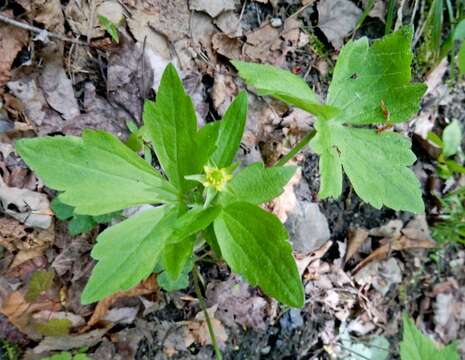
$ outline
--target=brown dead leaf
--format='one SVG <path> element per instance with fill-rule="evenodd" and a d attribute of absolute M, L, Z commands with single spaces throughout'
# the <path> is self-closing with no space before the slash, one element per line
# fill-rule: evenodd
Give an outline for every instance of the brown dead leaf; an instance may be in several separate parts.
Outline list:
<path fill-rule="evenodd" d="M 208 0 L 189 0 L 189 6 L 191 10 L 201 11 L 205 12 L 212 17 L 216 17 L 226 10 L 235 10 L 235 5 L 234 0 L 218 0 L 214 1 Z"/>
<path fill-rule="evenodd" d="M 187 348 L 194 343 L 199 344 L 203 346 L 207 345 L 211 345 L 211 338 L 209 333 L 208 326 L 203 310 L 197 314 L 195 320 L 187 322 L 186 332 L 185 339 L 185 345 Z M 217 304 L 207 310 L 218 344 L 220 348 L 224 348 L 227 340 L 228 336 L 224 327 L 220 321 L 214 318 L 217 308 Z"/>
<path fill-rule="evenodd" d="M 0 309 L 0 313 L 1 313 L 8 317 L 9 321 L 17 327 L 22 332 L 34 339 L 38 338 L 38 335 L 33 327 L 32 320 L 32 314 L 36 312 L 46 310 L 55 311 L 60 308 L 60 304 L 49 300 L 33 303 L 28 303 L 19 291 L 15 291 L 5 298 Z"/>
<path fill-rule="evenodd" d="M 17 55 L 22 48 L 24 46 L 28 43 L 29 37 L 27 31 L 1 23 L 0 28 L 0 87 L 2 87 L 11 79 L 11 67 Z M 4 16 L 12 17 L 12 11 L 0 13 Z"/>
<path fill-rule="evenodd" d="M 126 291 L 121 291 L 114 294 L 98 302 L 93 314 L 92 315 L 87 324 L 80 332 L 81 333 L 85 332 L 98 323 L 105 315 L 109 309 L 118 299 L 126 297 L 131 297 L 145 295 L 150 294 L 158 290 L 158 285 L 156 281 L 156 277 L 154 274 L 133 288 Z"/>
<path fill-rule="evenodd" d="M 376 249 L 367 257 L 360 262 L 353 270 L 352 274 L 354 275 L 371 262 L 386 259 L 392 251 L 400 251 L 414 249 L 423 249 L 434 248 L 438 245 L 432 239 L 425 215 L 418 215 L 404 227 L 401 220 L 391 220 L 388 224 L 368 230 L 368 235 L 382 237 L 381 246 Z"/>
<path fill-rule="evenodd" d="M 369 234 L 367 230 L 363 228 L 359 228 L 354 231 L 349 232 L 348 242 L 347 249 L 344 260 L 344 264 L 345 263 L 355 254 L 365 241 L 368 237 Z"/>
<path fill-rule="evenodd" d="M 80 348 L 86 347 L 90 347 L 95 345 L 102 341 L 104 335 L 110 330 L 111 326 L 108 326 L 102 329 L 97 329 L 89 332 L 85 334 L 77 335 L 60 336 L 52 337 L 47 337 L 42 340 L 33 350 L 34 353 L 39 354 L 44 352 L 55 351 L 65 351 Z"/>

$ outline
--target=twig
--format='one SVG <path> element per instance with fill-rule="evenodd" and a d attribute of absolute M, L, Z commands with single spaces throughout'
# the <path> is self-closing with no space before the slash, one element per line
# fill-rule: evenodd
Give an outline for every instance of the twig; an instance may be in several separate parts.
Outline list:
<path fill-rule="evenodd" d="M 312 5 L 313 5 L 313 3 L 315 2 L 311 1 L 310 2 L 304 5 L 295 12 L 288 17 L 291 18 L 292 18 L 297 16 L 302 12 L 308 7 Z"/>
<path fill-rule="evenodd" d="M 222 357 L 212 325 L 207 309 L 205 301 L 201 293 L 198 271 L 195 263 L 192 270 L 195 291 L 199 301 L 200 306 L 204 314 L 207 324 L 212 344 L 213 345 L 216 357 L 217 360 L 222 360 Z"/>
<path fill-rule="evenodd" d="M 24 23 L 18 21 L 0 14 L 0 21 L 8 25 L 12 26 L 35 33 L 42 35 L 46 37 L 54 38 L 63 41 L 73 43 L 78 45 L 87 46 L 93 46 L 85 42 L 67 37 L 63 35 L 58 34 Z"/>

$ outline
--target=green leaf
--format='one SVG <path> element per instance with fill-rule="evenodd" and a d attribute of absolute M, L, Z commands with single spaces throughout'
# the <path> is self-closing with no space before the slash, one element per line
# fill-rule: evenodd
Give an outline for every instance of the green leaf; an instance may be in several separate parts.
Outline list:
<path fill-rule="evenodd" d="M 157 94 L 156 102 L 146 101 L 144 109 L 144 123 L 148 128 L 158 159 L 164 171 L 172 184 L 181 190 L 187 190 L 190 186 L 184 176 L 199 173 L 202 165 L 193 160 L 193 152 L 196 147 L 197 124 L 195 110 L 190 97 L 186 93 L 174 66 L 170 63 L 164 71 Z"/>
<path fill-rule="evenodd" d="M 88 304 L 100 300 L 118 291 L 128 290 L 150 275 L 159 259 L 167 240 L 172 235 L 172 227 L 178 212 L 176 208 L 164 206 L 145 211 L 107 229 L 98 236 L 97 242 L 90 255 L 98 261 L 86 286 L 81 296 L 81 303 Z"/>
<path fill-rule="evenodd" d="M 465 41 L 463 41 L 460 46 L 458 54 L 458 65 L 460 76 L 463 76 L 465 73 Z"/>
<path fill-rule="evenodd" d="M 456 40 L 465 40 L 465 20 L 461 20 L 455 27 L 453 34 L 453 39 Z"/>
<path fill-rule="evenodd" d="M 50 205 L 51 209 L 54 213 L 57 218 L 62 221 L 70 219 L 73 216 L 74 208 L 60 201 L 58 197 L 55 197 L 52 201 Z"/>
<path fill-rule="evenodd" d="M 190 210 L 178 218 L 173 226 L 173 233 L 165 247 L 163 254 L 163 259 L 164 267 L 168 275 L 172 281 L 176 280 L 179 276 L 187 261 L 192 255 L 195 240 L 196 240 L 195 234 L 209 226 L 218 215 L 220 211 L 220 207 L 211 207 L 209 208 L 198 208 Z"/>
<path fill-rule="evenodd" d="M 211 160 L 216 167 L 221 168 L 228 167 L 232 162 L 240 145 L 246 122 L 247 116 L 247 109 L 248 105 L 247 94 L 245 91 L 241 91 L 228 108 L 219 124 L 219 129 L 216 144 L 216 149 L 211 158 Z"/>
<path fill-rule="evenodd" d="M 118 31 L 117 26 L 106 17 L 99 14 L 98 18 L 99 22 L 105 29 L 110 35 L 114 42 L 118 44 L 119 42 L 119 35 Z"/>
<path fill-rule="evenodd" d="M 52 319 L 45 322 L 34 323 L 34 328 L 39 334 L 47 336 L 65 336 L 69 334 L 72 323 L 69 319 Z"/>
<path fill-rule="evenodd" d="M 403 339 L 400 345 L 400 354 L 402 360 L 423 360 L 427 359 L 450 360 L 459 360 L 459 356 L 456 344 L 451 344 L 441 349 L 427 336 L 423 335 L 421 331 L 417 329 L 413 321 L 404 313 L 403 320 Z"/>
<path fill-rule="evenodd" d="M 443 153 L 445 157 L 449 157 L 455 155 L 460 150 L 462 139 L 462 131 L 459 121 L 455 120 L 447 126 L 444 130 L 442 138 L 444 144 L 443 149 Z"/>
<path fill-rule="evenodd" d="M 288 239 L 287 231 L 281 223 L 275 216 L 256 206 L 249 203 L 235 203 L 225 207 L 214 223 L 214 229 L 222 255 L 233 271 L 242 275 L 253 286 L 258 285 L 266 294 L 275 298 L 279 301 L 293 307 L 302 307 L 304 303 L 304 293 L 301 281 Z"/>
<path fill-rule="evenodd" d="M 406 167 L 415 161 L 415 156 L 410 149 L 410 140 L 396 133 L 390 132 L 377 133 L 372 129 L 351 128 L 338 125 L 329 126 L 321 123 L 318 126 L 318 132 L 311 144 L 315 151 L 321 155 L 320 162 L 327 163 L 326 167 L 320 169 L 322 186 L 320 197 L 332 196 L 336 197 L 340 195 L 342 180 L 342 174 L 340 167 L 342 166 L 353 186 L 355 191 L 359 197 L 377 209 L 384 205 L 396 210 L 405 210 L 418 213 L 424 210 L 420 185 L 418 180 L 413 172 Z M 337 148 L 337 153 L 331 153 L 333 148 Z M 329 141 L 332 147 L 327 147 Z"/>
<path fill-rule="evenodd" d="M 239 75 L 250 85 L 256 88 L 257 92 L 261 95 L 268 96 L 272 96 L 282 101 L 307 111 L 319 117 L 328 119 L 334 117 L 339 111 L 334 107 L 322 104 L 316 95 L 302 78 L 287 71 L 265 64 L 257 64 L 240 61 L 231 61 L 239 72 Z"/>
<path fill-rule="evenodd" d="M 267 202 L 280 195 L 283 191 L 283 187 L 285 186 L 296 171 L 296 167 L 292 166 L 265 168 L 262 163 L 255 163 L 241 170 L 226 186 L 220 195 L 219 202 L 223 205 L 227 205 L 234 202 L 246 202 L 258 205 Z"/>
<path fill-rule="evenodd" d="M 75 236 L 81 234 L 86 233 L 92 230 L 92 229 L 96 224 L 96 222 L 94 221 L 92 216 L 84 215 L 75 215 L 69 223 L 68 226 L 68 230 L 70 234 L 70 235 Z"/>
<path fill-rule="evenodd" d="M 424 84 L 411 84 L 410 65 L 413 57 L 411 49 L 412 29 L 406 26 L 400 30 L 374 42 L 370 48 L 367 37 L 349 43 L 341 50 L 330 87 L 327 102 L 343 111 L 335 118 L 328 121 L 319 119 L 314 123 L 318 133 L 309 144 L 320 156 L 320 198 L 338 197 L 342 190 L 342 168 L 346 172 L 357 194 L 365 201 L 378 208 L 384 205 L 396 210 L 405 210 L 417 213 L 424 210 L 419 181 L 408 167 L 413 164 L 416 159 L 410 148 L 410 141 L 399 134 L 345 126 L 344 124 L 364 125 L 382 123 L 395 123 L 405 121 L 418 110 L 420 100 L 426 88 Z"/>
<path fill-rule="evenodd" d="M 191 237 L 185 238 L 182 241 L 174 243 L 170 243 L 165 246 L 162 257 L 164 269 L 166 274 L 172 282 L 177 280 L 181 274 L 182 270 L 185 266 L 188 261 L 192 256 L 196 237 L 191 235 Z"/>
<path fill-rule="evenodd" d="M 411 45 L 413 31 L 411 27 L 404 27 L 398 31 L 374 42 L 370 48 L 367 37 L 348 43 L 340 52 L 328 92 L 327 103 L 341 109 L 341 113 L 332 121 L 354 124 L 396 123 L 406 121 L 418 111 L 420 100 L 426 90 L 426 84 L 411 84 L 411 72 L 410 67 L 413 56 Z M 389 112 L 388 116 L 385 111 Z"/>
<path fill-rule="evenodd" d="M 64 191 L 59 197 L 62 202 L 75 207 L 74 213 L 88 215 L 102 215 L 123 209 L 132 206 L 149 203 L 176 202 L 178 197 L 176 189 L 165 180 L 147 163 L 111 134 L 101 131 L 85 130 L 82 139 L 71 136 L 59 136 L 20 140 L 16 144 L 16 149 L 24 160 L 43 180 L 47 186 L 57 190 Z"/>
<path fill-rule="evenodd" d="M 32 274 L 28 284 L 28 288 L 24 298 L 28 302 L 33 302 L 44 292 L 48 290 L 52 286 L 54 277 L 54 273 L 52 272 L 42 270 L 38 270 Z"/>
<path fill-rule="evenodd" d="M 175 242 L 180 241 L 201 231 L 210 225 L 213 221 L 218 215 L 220 211 L 220 207 L 214 207 L 204 208 L 198 207 L 190 210 L 178 218 L 175 223 L 172 238 L 170 242 Z"/>
<path fill-rule="evenodd" d="M 213 156 L 213 154 L 217 148 L 217 141 L 220 128 L 222 121 L 215 121 L 217 122 L 208 123 L 204 126 L 198 130 L 196 138 L 196 149 L 195 154 L 192 154 L 197 164 L 201 167 L 207 164 L 209 159 Z"/>
<path fill-rule="evenodd" d="M 166 273 L 168 272 L 164 271 L 157 276 L 157 282 L 160 287 L 166 291 L 170 292 L 184 289 L 189 286 L 189 275 L 192 269 L 194 262 L 191 256 L 184 266 L 179 276 L 173 281 L 170 276 Z"/>
<path fill-rule="evenodd" d="M 41 359 L 43 360 L 72 360 L 73 358 L 71 353 L 67 352 L 63 352 L 47 357 Z"/>

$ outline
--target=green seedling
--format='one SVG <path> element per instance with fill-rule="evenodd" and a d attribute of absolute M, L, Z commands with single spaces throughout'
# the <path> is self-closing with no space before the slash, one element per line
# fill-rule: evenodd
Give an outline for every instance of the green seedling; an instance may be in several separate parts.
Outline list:
<path fill-rule="evenodd" d="M 432 340 L 427 336 L 424 335 L 415 325 L 412 319 L 411 319 L 404 313 L 403 320 L 403 338 L 400 347 L 400 356 L 401 360 L 425 360 L 427 359 L 456 360 L 460 359 L 456 344 L 454 343 L 441 348 Z"/>
<path fill-rule="evenodd" d="M 118 29 L 116 24 L 110 21 L 107 17 L 100 15 L 99 14 L 98 19 L 98 20 L 100 24 L 106 31 L 111 37 L 113 41 L 117 44 L 119 43 L 119 34 Z"/>
<path fill-rule="evenodd" d="M 464 157 L 461 149 L 462 135 L 462 130 L 459 122 L 455 120 L 446 127 L 443 132 L 442 139 L 436 134 L 431 131 L 428 135 L 428 139 L 442 150 L 437 159 L 437 171 L 439 176 L 445 179 L 449 178 L 455 174 L 465 174 L 465 168 L 462 164 L 463 160 L 459 159 Z"/>
<path fill-rule="evenodd" d="M 449 194 L 440 200 L 442 205 L 441 213 L 439 217 L 439 221 L 433 228 L 433 237 L 437 242 L 442 244 L 447 243 L 456 243 L 465 245 L 465 188 L 461 188 Z"/>
<path fill-rule="evenodd" d="M 62 192 L 58 197 L 60 202 L 73 208 L 73 215 L 96 217 L 119 211 L 132 206 L 151 204 L 156 206 L 107 229 L 100 234 L 91 254 L 97 263 L 81 297 L 81 303 L 86 304 L 98 301 L 118 291 L 128 290 L 150 275 L 158 264 L 173 283 L 185 274 L 185 266 L 192 260 L 194 245 L 209 243 L 232 268 L 252 284 L 261 288 L 263 292 L 292 307 L 302 307 L 304 302 L 303 288 L 292 253 L 286 229 L 276 217 L 259 206 L 279 195 L 296 170 L 293 166 L 266 168 L 259 162 L 240 169 L 233 163 L 245 126 L 247 110 L 247 95 L 242 91 L 233 102 L 222 119 L 198 129 L 193 104 L 183 87 L 174 67 L 170 64 L 163 74 L 156 101 L 147 101 L 144 110 L 144 123 L 163 172 L 159 173 L 135 152 L 112 135 L 103 131 L 85 130 L 82 137 L 58 136 L 18 140 L 16 149 L 25 161 L 49 187 Z"/>
<path fill-rule="evenodd" d="M 313 150 L 320 155 L 320 198 L 339 197 L 342 191 L 343 169 L 359 197 L 376 208 L 384 205 L 396 210 L 405 210 L 417 213 L 425 211 L 419 181 L 409 167 L 417 159 L 410 149 L 410 140 L 400 134 L 386 130 L 396 124 L 409 120 L 418 110 L 420 100 L 426 89 L 425 84 L 412 84 L 410 67 L 413 56 L 411 49 L 412 27 L 405 27 L 376 41 L 370 46 L 367 37 L 352 41 L 345 45 L 341 51 L 335 67 L 326 102 L 322 104 L 316 95 L 301 78 L 287 71 L 267 65 L 233 61 L 233 65 L 237 68 L 241 77 L 262 95 L 269 95 L 316 115 L 315 131 L 304 138 L 303 142 L 298 144 L 297 148 L 303 147 L 308 140 Z M 380 129 L 373 129 L 373 125 L 379 125 Z"/>

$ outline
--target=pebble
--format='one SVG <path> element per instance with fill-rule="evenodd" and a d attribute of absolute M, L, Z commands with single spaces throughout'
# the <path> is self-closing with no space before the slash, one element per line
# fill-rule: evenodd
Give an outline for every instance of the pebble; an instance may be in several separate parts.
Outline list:
<path fill-rule="evenodd" d="M 283 24 L 283 22 L 281 18 L 277 17 L 273 18 L 272 18 L 270 23 L 272 27 L 277 28 L 282 26 Z"/>

